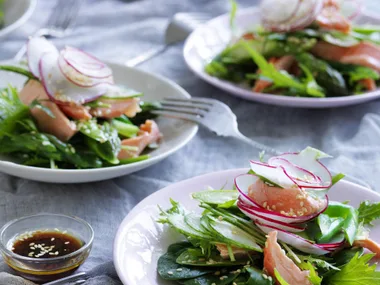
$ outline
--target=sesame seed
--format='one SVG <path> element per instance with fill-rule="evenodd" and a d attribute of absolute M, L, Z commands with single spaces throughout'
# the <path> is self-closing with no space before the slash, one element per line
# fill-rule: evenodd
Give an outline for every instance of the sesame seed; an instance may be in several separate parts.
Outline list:
<path fill-rule="evenodd" d="M 56 250 L 55 255 L 58 255 L 60 253 L 57 251 Z"/>
<path fill-rule="evenodd" d="M 173 272 L 172 271 L 168 271 L 169 276 L 170 275 L 173 275 Z"/>
<path fill-rule="evenodd" d="M 35 250 L 36 248 L 32 246 L 33 247 L 30 247 L 31 250 Z"/>
<path fill-rule="evenodd" d="M 34 252 L 29 252 L 28 256 L 31 257 L 34 255 Z"/>
<path fill-rule="evenodd" d="M 34 246 L 36 244 L 34 243 L 30 243 L 29 246 Z"/>
<path fill-rule="evenodd" d="M 268 276 L 266 274 L 262 274 L 262 275 L 264 279 L 268 279 Z"/>
<path fill-rule="evenodd" d="M 56 255 L 52 252 L 49 252 L 49 255 Z"/>
<path fill-rule="evenodd" d="M 304 201 L 300 202 L 300 206 L 303 207 L 304 206 L 304 202 L 302 202 Z"/>
<path fill-rule="evenodd" d="M 279 212 L 283 215 L 287 214 L 284 212 L 286 211 L 284 211 Z"/>
<path fill-rule="evenodd" d="M 216 285 L 216 283 L 212 283 L 211 285 Z"/>
<path fill-rule="evenodd" d="M 221 217 L 220 215 L 218 218 L 219 221 L 222 221 L 223 219 L 222 215 Z"/>
<path fill-rule="evenodd" d="M 67 245 L 67 244 L 71 244 L 70 243 L 68 240 L 67 242 L 63 243 Z"/>
<path fill-rule="evenodd" d="M 276 210 L 276 205 L 272 205 L 272 209 L 275 210 Z"/>
<path fill-rule="evenodd" d="M 176 271 L 180 272 L 184 269 L 181 268 L 177 268 Z"/>
<path fill-rule="evenodd" d="M 263 207 L 266 208 L 267 207 L 267 203 L 266 200 L 263 204 Z"/>
<path fill-rule="evenodd" d="M 52 239 L 51 237 L 51 241 L 54 241 L 55 240 L 54 236 Z"/>

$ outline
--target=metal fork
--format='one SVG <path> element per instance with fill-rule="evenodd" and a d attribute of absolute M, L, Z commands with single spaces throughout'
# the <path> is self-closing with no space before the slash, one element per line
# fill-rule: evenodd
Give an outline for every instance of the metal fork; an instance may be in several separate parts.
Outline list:
<path fill-rule="evenodd" d="M 219 136 L 230 137 L 234 137 L 243 141 L 268 154 L 277 155 L 281 153 L 274 149 L 254 141 L 242 134 L 239 130 L 236 116 L 227 105 L 217 100 L 208 98 L 195 98 L 187 99 L 167 98 L 161 102 L 162 108 L 152 111 L 154 114 L 166 116 L 193 121 L 204 126 L 215 133 Z"/>
<path fill-rule="evenodd" d="M 43 36 L 47 38 L 60 38 L 66 35 L 70 32 L 70 26 L 74 19 L 77 17 L 82 0 L 57 0 L 56 4 L 53 11 L 48 19 L 45 27 L 38 30 L 33 36 Z M 24 45 L 15 56 L 14 59 L 16 61 L 20 61 L 26 53 L 26 45 Z"/>
<path fill-rule="evenodd" d="M 136 66 L 162 53 L 170 46 L 176 44 L 185 40 L 196 27 L 210 19 L 211 19 L 210 15 L 205 14 L 201 13 L 176 13 L 171 19 L 166 29 L 165 34 L 165 41 L 164 45 L 157 47 L 153 48 L 142 54 L 125 62 L 125 65 L 130 66 Z"/>
<path fill-rule="evenodd" d="M 162 108 L 152 111 L 154 114 L 192 121 L 204 126 L 219 136 L 228 137 L 234 137 L 252 146 L 268 155 L 279 155 L 282 153 L 277 150 L 257 142 L 243 135 L 239 130 L 236 116 L 227 105 L 217 100 L 208 98 L 197 98 L 188 99 L 166 98 L 161 102 Z M 349 175 L 345 175 L 346 179 L 370 189 L 372 188 L 370 185 L 355 177 Z"/>

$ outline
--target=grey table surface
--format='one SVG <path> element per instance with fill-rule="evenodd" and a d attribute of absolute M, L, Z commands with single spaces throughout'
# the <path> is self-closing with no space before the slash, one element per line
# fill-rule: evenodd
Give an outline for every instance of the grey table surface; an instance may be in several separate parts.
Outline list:
<path fill-rule="evenodd" d="M 172 183 L 208 172 L 248 166 L 248 159 L 258 157 L 258 151 L 234 139 L 220 138 L 201 128 L 196 137 L 185 147 L 159 164 L 131 175 L 97 183 L 73 185 L 63 184 L 47 184 L 25 180 L 0 173 L 0 226 L 12 219 L 22 216 L 42 212 L 62 213 L 79 216 L 91 223 L 95 230 L 96 236 L 92 253 L 81 269 L 88 271 L 100 265 L 94 274 L 106 273 L 112 275 L 112 243 L 118 227 L 122 220 L 137 203 L 150 194 Z M 191 95 L 216 98 L 228 104 L 237 115 L 240 128 L 243 133 L 260 142 L 284 151 L 297 150 L 309 145 L 319 148 L 333 155 L 334 159 L 328 163 L 333 168 L 364 180 L 378 190 L 377 186 L 380 182 L 380 118 L 379 114 L 380 102 L 376 101 L 352 107 L 319 110 L 286 108 L 266 105 L 241 100 L 211 86 L 196 77 L 186 66 L 182 56 L 182 45 L 177 45 L 169 49 L 162 55 L 142 65 L 141 68 L 167 77 L 182 85 Z M 72 45 L 89 51 L 99 57 L 114 61 L 123 61 L 162 43 L 164 31 L 170 17 L 176 12 L 201 11 L 216 15 L 226 12 L 230 8 L 227 0 L 142 0 L 138 1 L 104 0 L 87 0 L 80 11 L 79 16 L 73 27 L 72 33 L 65 38 L 53 41 L 59 46 Z M 0 59 L 10 59 L 23 44 L 27 37 L 43 25 L 55 5 L 54 0 L 40 0 L 35 13 L 27 23 L 13 34 L 0 42 Z M 103 276 L 94 279 L 93 284 L 114 284 L 111 277 Z M 9 271 L 4 263 L 0 261 L 0 271 Z M 256 1 L 241 1 L 243 6 L 252 5 Z"/>

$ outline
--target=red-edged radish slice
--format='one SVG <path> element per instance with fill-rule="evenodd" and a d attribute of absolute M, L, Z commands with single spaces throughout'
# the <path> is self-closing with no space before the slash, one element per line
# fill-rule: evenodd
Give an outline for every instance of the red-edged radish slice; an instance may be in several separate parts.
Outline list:
<path fill-rule="evenodd" d="M 98 78 L 106 78 L 112 76 L 112 69 L 95 57 L 79 49 L 71 47 L 67 47 L 60 52 L 62 56 L 67 63 L 69 65 L 78 72 L 89 77 Z"/>
<path fill-rule="evenodd" d="M 68 80 L 74 84 L 80 87 L 91 87 L 95 86 L 99 84 L 107 83 L 112 84 L 114 83 L 112 74 L 110 77 L 98 78 L 90 77 L 79 72 L 70 65 L 67 62 L 63 57 L 61 51 L 61 53 L 58 59 L 59 68 L 66 78 Z"/>
<path fill-rule="evenodd" d="M 303 184 L 307 187 L 321 187 L 322 182 L 320 178 L 311 172 L 296 165 L 295 165 L 286 159 L 285 158 L 277 157 L 273 157 L 269 159 L 269 165 L 278 167 L 280 166 L 285 169 L 286 172 L 290 178 L 294 182 L 300 187 L 302 188 Z"/>
<path fill-rule="evenodd" d="M 261 10 L 262 20 L 268 23 L 274 24 L 278 24 L 285 23 L 291 20 L 297 13 L 300 7 L 300 0 L 290 0 L 286 1 L 270 0 L 266 0 L 261 2 L 260 8 Z M 273 8 L 276 7 L 276 9 Z"/>
<path fill-rule="evenodd" d="M 283 4 L 287 5 L 289 1 L 284 1 L 278 0 L 276 1 L 272 0 L 267 3 L 267 0 L 264 0 L 261 7 L 262 11 L 266 11 L 262 21 L 263 26 L 267 29 L 272 31 L 281 32 L 293 31 L 301 29 L 311 24 L 316 18 L 321 11 L 323 7 L 323 0 L 311 0 L 305 1 L 299 0 L 298 6 L 295 10 L 293 1 L 287 8 L 279 7 Z M 284 16 L 280 17 L 281 21 L 272 21 L 277 17 L 284 12 Z M 287 22 L 282 20 L 288 18 Z"/>
<path fill-rule="evenodd" d="M 320 186 L 308 185 L 307 184 L 300 186 L 303 188 L 308 188 L 317 190 L 318 189 L 329 189 L 332 185 L 332 178 L 331 174 L 325 166 L 319 162 L 319 158 L 331 157 L 327 155 L 312 148 L 309 147 L 304 150 L 298 153 L 288 153 L 269 159 L 268 163 L 270 164 L 278 158 L 284 159 L 288 161 L 299 168 L 307 170 L 319 179 L 321 183 Z M 302 177 L 300 177 L 299 181 L 302 181 Z M 293 181 L 298 185 L 297 181 Z"/>
<path fill-rule="evenodd" d="M 31 37 L 28 42 L 27 45 L 27 57 L 29 69 L 30 71 L 35 77 L 40 78 L 39 65 L 40 60 L 45 53 L 53 53 L 57 55 L 59 54 L 58 49 L 49 41 L 46 38 L 42 37 Z"/>
<path fill-rule="evenodd" d="M 300 226 L 289 224 L 274 220 L 270 219 L 260 215 L 260 211 L 259 209 L 256 211 L 251 208 L 247 207 L 243 202 L 239 201 L 237 205 L 240 210 L 247 216 L 255 222 L 263 223 L 272 226 L 274 226 L 281 229 L 286 231 L 295 233 L 297 232 L 301 232 L 305 230 L 305 226 Z"/>
<path fill-rule="evenodd" d="M 240 194 L 239 199 L 249 208 L 256 212 L 261 216 L 266 218 L 284 223 L 295 224 L 300 224 L 314 219 L 320 214 L 325 211 L 328 205 L 328 198 L 326 195 L 323 199 L 323 206 L 319 211 L 312 215 L 298 216 L 295 217 L 283 215 L 280 213 L 263 208 L 262 206 L 258 204 L 252 199 L 248 196 L 249 190 L 248 192 L 249 187 L 257 182 L 260 178 L 254 175 L 248 174 L 244 174 L 236 177 L 235 180 L 235 185 Z"/>
<path fill-rule="evenodd" d="M 86 88 L 80 87 L 67 80 L 63 73 L 61 71 L 58 64 L 58 59 L 59 55 L 54 52 L 43 55 L 41 59 L 39 64 L 39 68 L 41 76 L 41 81 L 47 93 L 52 101 L 64 103 L 75 103 L 80 105 L 94 100 L 106 93 L 109 84 L 105 83 L 96 85 L 96 86 Z"/>
<path fill-rule="evenodd" d="M 273 184 L 282 188 L 287 188 L 294 187 L 296 184 L 285 174 L 284 169 L 280 167 L 272 166 L 268 164 L 254 161 L 250 161 L 251 170 L 256 174 L 261 177 L 263 177 L 268 180 L 269 183 L 273 183 Z"/>
<path fill-rule="evenodd" d="M 277 231 L 277 236 L 279 240 L 286 243 L 303 252 L 320 256 L 321 255 L 325 255 L 330 253 L 334 250 L 329 250 L 321 246 L 303 238 L 297 235 L 272 226 L 261 223 L 255 223 L 263 232 L 267 234 L 272 231 Z"/>
<path fill-rule="evenodd" d="M 352 20 L 354 19 L 362 13 L 363 9 L 363 1 L 359 0 L 343 0 L 345 1 L 341 1 L 341 12 L 347 19 Z"/>

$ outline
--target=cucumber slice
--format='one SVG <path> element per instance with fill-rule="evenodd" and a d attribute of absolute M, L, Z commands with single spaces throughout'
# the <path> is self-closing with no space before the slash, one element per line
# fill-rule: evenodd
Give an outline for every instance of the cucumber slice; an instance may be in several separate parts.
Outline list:
<path fill-rule="evenodd" d="M 212 239 L 211 235 L 209 235 L 208 231 L 206 232 L 203 228 L 201 224 L 201 216 L 197 215 L 193 213 L 190 213 L 185 216 L 185 220 L 186 224 L 199 233 L 205 235 L 209 237 L 209 239 Z"/>
<path fill-rule="evenodd" d="M 102 96 L 101 98 L 108 99 L 122 99 L 139 97 L 143 96 L 143 93 L 127 87 L 115 85 L 108 88 L 107 93 Z"/>
<path fill-rule="evenodd" d="M 239 195 L 238 191 L 234 190 L 209 190 L 211 191 L 206 191 L 196 192 L 192 194 L 192 197 L 197 200 L 208 204 L 213 204 L 217 205 L 224 204 L 228 202 L 237 200 Z"/>
<path fill-rule="evenodd" d="M 229 244 L 234 245 L 241 248 L 253 250 L 258 252 L 262 252 L 262 248 L 257 244 L 253 236 L 252 236 L 240 228 L 226 221 L 212 217 L 208 217 L 209 219 L 209 224 L 213 231 L 221 236 L 226 240 L 227 240 Z"/>
<path fill-rule="evenodd" d="M 172 214 L 167 217 L 168 222 L 179 232 L 183 234 L 187 237 L 190 237 L 198 239 L 209 239 L 208 235 L 206 235 L 202 233 L 195 230 L 191 227 L 185 222 L 185 216 L 181 214 Z"/>

